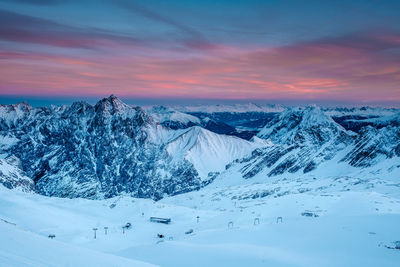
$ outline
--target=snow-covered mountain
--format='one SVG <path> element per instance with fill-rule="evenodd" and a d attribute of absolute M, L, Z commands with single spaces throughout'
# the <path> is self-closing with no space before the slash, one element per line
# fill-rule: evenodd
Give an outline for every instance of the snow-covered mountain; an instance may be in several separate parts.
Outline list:
<path fill-rule="evenodd" d="M 229 266 L 352 266 L 398 266 L 400 202 L 400 131 L 398 111 L 366 109 L 362 116 L 354 109 L 336 111 L 333 118 L 327 110 L 316 107 L 288 108 L 281 112 L 251 112 L 187 113 L 159 106 L 148 110 L 127 105 L 113 95 L 92 105 L 80 101 L 69 106 L 34 108 L 25 103 L 0 107 L 0 233 L 8 242 L 0 242 L 0 265 L 103 266 Z M 238 133 L 241 129 L 253 133 L 243 138 L 218 133 L 225 130 L 223 122 Z M 149 216 L 171 218 L 172 223 L 168 225 L 152 223 Z M 131 222 L 131 229 L 120 228 Z"/>
<path fill-rule="evenodd" d="M 208 114 L 204 116 L 203 114 L 196 113 L 190 114 L 181 112 L 172 108 L 168 108 L 163 106 L 154 106 L 147 110 L 148 114 L 157 122 L 167 128 L 175 130 L 188 128 L 194 126 L 199 126 L 205 129 L 221 134 L 233 135 L 234 136 L 238 134 L 235 127 L 229 125 L 221 121 L 212 119 Z"/>
<path fill-rule="evenodd" d="M 257 135 L 261 139 L 271 140 L 275 145 L 254 150 L 251 156 L 238 160 L 229 166 L 241 173 L 242 177 L 249 178 L 256 176 L 274 176 L 286 174 L 299 174 L 308 173 L 318 169 L 325 169 L 325 175 L 334 175 L 336 169 L 348 170 L 354 167 L 369 167 L 381 164 L 387 170 L 400 167 L 394 164 L 385 165 L 385 159 L 399 158 L 399 127 L 391 126 L 380 129 L 366 127 L 358 134 L 346 130 L 318 107 L 307 107 L 305 108 L 291 108 L 283 112 L 264 127 Z"/>
<path fill-rule="evenodd" d="M 391 108 L 374 107 L 370 107 L 366 106 L 367 107 L 336 107 L 322 108 L 323 111 L 328 115 L 332 117 L 353 116 L 373 117 L 377 117 L 388 116 L 396 114 L 399 112 L 399 109 Z"/>
<path fill-rule="evenodd" d="M 280 112 L 285 109 L 283 106 L 274 104 L 265 104 L 247 103 L 237 104 L 218 104 L 214 105 L 210 104 L 209 105 L 203 104 L 183 106 L 173 106 L 173 108 L 182 112 L 190 113 L 194 112 L 213 113 L 241 113 L 258 112 L 267 113 L 276 112 Z"/>
<path fill-rule="evenodd" d="M 400 127 L 388 125 L 388 126 L 378 129 L 371 126 L 364 127 L 360 132 L 356 139 L 354 147 L 343 159 L 343 161 L 349 162 L 350 165 L 357 167 L 369 167 L 387 159 L 397 158 L 400 160 Z M 397 165 L 391 166 L 389 168 L 400 168 L 400 161 L 399 161 Z"/>
<path fill-rule="evenodd" d="M 335 121 L 347 129 L 357 133 L 364 127 L 368 126 L 372 126 L 376 128 L 380 128 L 387 125 L 395 123 L 398 127 L 399 123 L 400 111 L 397 109 L 389 108 L 391 109 L 383 108 L 379 108 L 363 107 L 361 108 L 325 108 L 324 111 L 327 115 L 331 116 Z"/>
<path fill-rule="evenodd" d="M 166 127 L 173 129 L 182 129 L 201 124 L 201 120 L 198 118 L 189 114 L 184 113 L 173 109 L 162 106 L 154 106 L 150 109 L 146 110 L 153 118 L 157 122 Z"/>
<path fill-rule="evenodd" d="M 204 179 L 209 175 L 214 175 L 216 174 L 209 171 L 220 172 L 224 170 L 226 165 L 236 159 L 242 158 L 250 154 L 250 152 L 259 147 L 267 146 L 263 143 L 251 142 L 232 136 L 219 135 L 200 127 L 193 127 L 168 144 L 166 148 L 169 154 L 173 156 L 175 160 L 185 159 L 192 163 L 199 174 Z"/>
<path fill-rule="evenodd" d="M 159 199 L 168 196 L 200 189 L 212 182 L 225 172 L 235 172 L 245 178 L 322 173 L 341 165 L 340 169 L 352 168 L 361 169 L 378 167 L 387 170 L 399 169 L 399 164 L 394 163 L 400 154 L 399 114 L 397 110 L 362 110 L 364 118 L 355 121 L 367 121 L 371 123 L 354 132 L 342 126 L 345 120 L 337 119 L 349 116 L 356 116 L 356 109 L 321 109 L 315 106 L 302 108 L 287 108 L 280 112 L 246 112 L 188 113 L 165 107 L 153 107 L 147 110 L 126 104 L 113 95 L 93 105 L 79 101 L 69 106 L 57 106 L 34 108 L 26 103 L 0 106 L 0 154 L 4 165 L 15 173 L 20 169 L 22 178 L 12 180 L 10 175 L 0 181 L 8 187 L 24 184 L 43 195 L 64 197 L 107 198 L 126 193 L 136 197 Z M 241 138 L 235 136 L 243 129 L 253 134 Z M 12 162 L 7 162 L 6 157 L 16 159 Z M 330 113 L 340 117 L 331 118 Z"/>
<path fill-rule="evenodd" d="M 270 139 L 277 144 L 284 144 L 321 145 L 334 139 L 341 139 L 336 142 L 345 142 L 349 139 L 349 135 L 344 128 L 335 122 L 332 118 L 327 115 L 318 107 L 312 106 L 313 107 L 287 109 L 269 123 L 256 135 L 259 137 L 265 139 Z"/>
<path fill-rule="evenodd" d="M 35 109 L 26 104 L 3 106 L 1 130 L 1 154 L 18 158 L 24 171 L 34 181 L 37 192 L 45 195 L 67 197 L 106 198 L 126 193 L 139 197 L 147 197 L 159 199 L 166 195 L 171 195 L 199 189 L 215 177 L 209 173 L 218 172 L 231 160 L 242 156 L 256 146 L 242 139 L 219 135 L 197 128 L 186 130 L 171 130 L 160 125 L 140 107 L 130 107 L 114 96 L 100 100 L 94 107 L 84 102 L 78 102 L 68 106 Z M 216 152 L 222 147 L 227 153 L 235 152 L 221 160 Z M 181 139 L 194 144 L 193 148 L 177 145 Z M 170 152 L 175 145 L 187 150 Z M 201 164 L 207 161 L 218 162 L 218 164 Z M 209 146 L 215 142 L 221 147 Z"/>
<path fill-rule="evenodd" d="M 189 106 L 154 106 L 146 107 L 146 111 L 153 116 L 154 119 L 162 125 L 171 129 L 182 129 L 194 126 L 199 126 L 216 133 L 236 136 L 248 140 L 255 136 L 262 127 L 279 113 L 285 109 L 281 106 L 277 105 L 260 105 L 252 103 L 246 104 L 203 105 Z"/>

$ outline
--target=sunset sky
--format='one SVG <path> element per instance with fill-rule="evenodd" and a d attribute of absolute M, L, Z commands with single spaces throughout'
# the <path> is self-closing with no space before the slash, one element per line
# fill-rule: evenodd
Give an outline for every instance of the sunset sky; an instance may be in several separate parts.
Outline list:
<path fill-rule="evenodd" d="M 362 103 L 377 102 L 400 102 L 400 1 L 251 1 L 213 1 L 205 0 L 199 1 L 59 0 L 0 0 L 0 96 L 5 99 L 10 97 L 57 98 L 101 97 L 114 94 L 123 98 L 152 99 L 192 99 L 329 101 Z"/>

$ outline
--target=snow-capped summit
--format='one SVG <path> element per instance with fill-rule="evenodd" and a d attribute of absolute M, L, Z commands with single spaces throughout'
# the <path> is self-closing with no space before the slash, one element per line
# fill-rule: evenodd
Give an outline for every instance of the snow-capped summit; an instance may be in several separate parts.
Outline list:
<path fill-rule="evenodd" d="M 180 135 L 167 145 L 167 152 L 176 159 L 185 159 L 192 163 L 202 179 L 206 180 L 209 174 L 213 172 L 222 172 L 225 168 L 226 165 L 236 159 L 242 158 L 250 154 L 256 148 L 265 146 L 265 143 L 258 143 L 250 142 L 240 138 L 232 136 L 220 135 L 197 126 L 189 129 L 184 133 Z"/>
<path fill-rule="evenodd" d="M 259 137 L 265 139 L 271 139 L 274 143 L 281 144 L 291 144 L 295 143 L 300 144 L 308 143 L 312 144 L 321 145 L 333 139 L 341 138 L 343 142 L 349 141 L 350 137 L 344 128 L 338 124 L 329 116 L 324 113 L 319 107 L 314 106 L 310 106 L 305 108 L 294 108 L 288 109 L 280 114 L 280 115 L 267 124 L 257 135 Z"/>
<path fill-rule="evenodd" d="M 226 163 L 244 156 L 260 145 L 239 138 L 216 134 L 197 126 L 176 130 L 161 126 L 156 119 L 162 118 L 195 121 L 199 119 L 189 115 L 163 108 L 153 111 L 153 115 L 148 115 L 141 107 L 130 107 L 113 95 L 101 100 L 94 106 L 84 102 L 78 102 L 58 108 L 35 108 L 12 128 L 6 127 L 0 133 L 0 154 L 7 156 L 16 156 L 21 162 L 22 168 L 35 183 L 36 191 L 44 195 L 64 197 L 109 198 L 124 193 L 129 193 L 137 197 L 159 199 L 165 196 L 199 189 L 215 177 L 208 174 L 224 170 Z M 183 144 L 193 144 L 193 146 L 187 146 Z"/>
<path fill-rule="evenodd" d="M 271 140 L 275 145 L 258 150 L 250 156 L 241 161 L 244 165 L 241 170 L 242 174 L 244 178 L 250 178 L 260 173 L 265 173 L 269 176 L 280 175 L 286 173 L 296 173 L 298 172 L 307 173 L 316 169 L 322 163 L 333 159 L 341 151 L 345 149 L 352 144 L 353 140 L 352 136 L 341 126 L 334 121 L 318 107 L 314 106 L 303 108 L 292 108 L 285 111 L 271 121 L 258 133 L 257 137 L 259 138 Z"/>
<path fill-rule="evenodd" d="M 157 122 L 170 128 L 177 129 L 181 128 L 185 128 L 196 125 L 200 125 L 201 122 L 200 119 L 194 116 L 163 106 L 154 106 L 149 110 L 147 111 L 154 119 Z"/>
<path fill-rule="evenodd" d="M 109 98 L 104 98 L 97 102 L 95 106 L 94 105 L 96 112 L 110 113 L 108 114 L 122 113 L 126 112 L 128 110 L 133 109 L 128 105 L 126 104 L 113 94 L 108 97 Z"/>
<path fill-rule="evenodd" d="M 395 122 L 394 115 L 389 119 L 390 123 L 385 126 L 376 124 L 377 127 L 370 126 L 362 127 L 361 131 L 357 133 L 347 131 L 317 107 L 309 107 L 305 108 L 292 108 L 282 113 L 265 126 L 260 132 L 258 136 L 264 139 L 268 138 L 272 140 L 275 145 L 271 147 L 267 147 L 254 151 L 252 155 L 236 162 L 237 167 L 244 178 L 251 178 L 257 175 L 277 176 L 287 173 L 307 173 L 319 169 L 321 173 L 325 173 L 320 166 L 324 164 L 324 168 L 333 169 L 344 162 L 349 164 L 348 168 L 357 167 L 373 167 L 379 169 L 384 168 L 387 172 L 400 167 L 400 165 L 391 163 L 385 164 L 386 160 L 400 157 L 400 137 L 399 127 Z M 346 166 L 341 164 L 342 168 Z"/>
<path fill-rule="evenodd" d="M 111 197 L 123 193 L 129 193 L 138 197 L 147 197 L 158 199 L 165 195 L 169 195 L 201 188 L 201 182 L 194 167 L 188 162 L 171 163 L 171 159 L 162 144 L 158 144 L 148 140 L 149 132 L 156 130 L 157 125 L 141 108 L 128 106 L 113 95 L 99 101 L 94 107 L 84 102 L 77 102 L 70 106 L 59 108 L 43 108 L 33 109 L 32 114 L 19 122 L 15 127 L 2 129 L 0 133 L 0 154 L 8 156 L 16 156 L 21 162 L 22 168 L 35 183 L 37 192 L 49 196 L 98 198 Z"/>

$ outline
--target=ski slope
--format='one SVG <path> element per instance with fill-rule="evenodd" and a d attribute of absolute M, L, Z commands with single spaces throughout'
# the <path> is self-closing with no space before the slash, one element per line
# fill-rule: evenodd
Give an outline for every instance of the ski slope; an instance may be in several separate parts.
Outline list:
<path fill-rule="evenodd" d="M 400 185 L 396 179 L 338 177 L 328 177 L 317 179 L 312 177 L 290 178 L 274 177 L 265 182 L 260 179 L 243 181 L 229 172 L 202 190 L 163 199 L 157 202 L 147 199 L 138 199 L 125 196 L 104 200 L 70 199 L 52 198 L 0 187 L 0 235 L 2 239 L 0 246 L 0 266 L 151 266 L 150 264 L 161 266 L 397 266 L 400 261 L 400 250 L 387 248 L 400 240 Z M 172 223 L 168 225 L 149 222 L 149 216 L 172 218 Z M 122 227 L 129 221 L 133 227 L 123 232 Z M 98 228 L 96 240 L 92 228 Z M 55 234 L 57 238 L 49 239 L 48 234 Z M 165 238 L 158 238 L 156 234 L 163 234 Z M 282 217 L 282 222 L 277 223 L 277 217 Z M 108 232 L 105 236 L 104 227 L 108 227 Z M 185 235 L 192 228 L 193 233 Z"/>
<path fill-rule="evenodd" d="M 2 239 L 0 254 L 0 266 L 86 266 L 134 266 L 147 267 L 156 266 L 147 263 L 113 255 L 71 245 L 55 240 L 50 240 L 37 234 L 22 230 L 11 224 L 3 223 L 0 223 L 0 231 Z"/>

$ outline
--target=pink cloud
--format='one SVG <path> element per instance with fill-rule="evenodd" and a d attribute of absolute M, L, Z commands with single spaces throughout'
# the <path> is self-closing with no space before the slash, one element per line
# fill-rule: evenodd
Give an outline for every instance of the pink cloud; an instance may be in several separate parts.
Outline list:
<path fill-rule="evenodd" d="M 208 45 L 202 48 L 201 52 L 179 52 L 163 51 L 149 47 L 132 47 L 126 44 L 113 47 L 117 52 L 110 51 L 95 56 L 91 55 L 64 56 L 55 54 L 18 52 L 0 50 L 0 94 L 102 95 L 111 93 L 134 97 L 167 97 L 249 99 L 291 98 L 296 99 L 327 99 L 363 101 L 368 100 L 383 100 L 387 99 L 400 101 L 399 87 L 400 81 L 400 59 L 399 53 L 390 54 L 390 49 L 395 49 L 400 39 L 400 35 L 375 35 L 369 36 L 344 37 L 331 40 L 325 40 L 274 48 L 270 47 L 236 47 L 224 45 Z M 363 40 L 370 41 L 368 45 L 361 44 Z"/>

